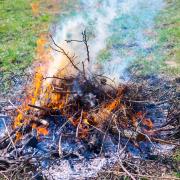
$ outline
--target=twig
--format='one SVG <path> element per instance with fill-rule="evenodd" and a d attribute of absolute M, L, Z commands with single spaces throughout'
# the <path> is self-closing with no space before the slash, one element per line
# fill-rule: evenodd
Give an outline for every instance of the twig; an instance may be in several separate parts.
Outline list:
<path fill-rule="evenodd" d="M 76 138 L 78 138 L 79 128 L 82 122 L 82 119 L 83 111 L 82 109 L 80 118 L 76 131 Z"/>
<path fill-rule="evenodd" d="M 85 44 L 87 55 L 87 61 L 90 62 L 90 56 L 88 44 L 87 35 L 86 31 L 85 29 L 82 33 L 83 39 L 81 40 L 64 40 L 68 43 L 75 42 L 83 43 L 82 42 Z"/>
<path fill-rule="evenodd" d="M 151 140 L 155 142 L 166 144 L 174 145 L 180 147 L 180 144 L 178 143 L 173 142 L 169 142 L 169 141 L 155 138 L 152 137 Z"/>
<path fill-rule="evenodd" d="M 5 179 L 9 180 L 9 179 L 4 173 L 0 172 L 0 173 Z"/>
<path fill-rule="evenodd" d="M 74 63 L 72 59 L 65 50 L 58 45 L 54 40 L 51 34 L 50 37 L 52 40 L 54 44 L 59 50 L 55 49 L 51 46 L 50 47 L 54 50 L 61 53 L 66 56 L 69 61 L 70 61 L 72 65 L 77 71 L 81 72 L 81 71 Z"/>
<path fill-rule="evenodd" d="M 97 130 L 103 134 L 105 134 L 105 132 L 104 132 L 100 129 L 95 126 L 94 127 L 91 123 L 89 126 L 90 126 Z"/>
<path fill-rule="evenodd" d="M 48 108 L 42 107 L 30 104 L 28 104 L 28 106 L 33 108 L 45 111 L 50 111 L 52 109 Z"/>
<path fill-rule="evenodd" d="M 130 177 L 131 177 L 132 180 L 136 180 L 134 176 L 125 168 L 120 158 L 120 155 L 119 158 L 119 164 L 125 173 Z"/>
<path fill-rule="evenodd" d="M 52 92 L 52 93 L 56 93 L 69 94 L 77 94 L 77 92 L 75 91 L 65 91 L 59 90 L 55 88 Z"/>
<path fill-rule="evenodd" d="M 121 132 L 118 127 L 116 119 L 115 118 L 115 122 L 114 120 L 118 133 L 118 153 L 120 149 L 120 144 L 121 136 Z"/>
<path fill-rule="evenodd" d="M 20 109 L 11 102 L 11 100 L 9 100 L 9 103 L 16 109 L 23 114 L 24 114 Z"/>
<path fill-rule="evenodd" d="M 67 81 L 69 79 L 57 77 L 56 76 L 50 77 L 47 76 L 47 77 L 42 78 L 46 80 L 47 79 L 57 79 Z"/>
<path fill-rule="evenodd" d="M 84 42 L 81 40 L 64 40 L 68 43 L 75 42 Z"/>
<path fill-rule="evenodd" d="M 58 145 L 58 149 L 59 157 L 62 157 L 62 153 L 63 155 L 62 150 L 61 142 L 62 138 L 62 134 L 61 132 L 59 139 Z"/>
<path fill-rule="evenodd" d="M 83 70 L 83 74 L 85 79 L 86 79 L 85 68 L 84 62 L 82 62 Z"/>
<path fill-rule="evenodd" d="M 142 132 L 137 130 L 138 133 L 144 135 L 153 146 L 154 148 L 155 146 L 151 139 L 147 134 L 143 133 Z"/>
<path fill-rule="evenodd" d="M 89 48 L 88 45 L 87 40 L 87 36 L 86 31 L 85 29 L 82 33 L 83 37 L 83 41 L 86 47 L 87 57 L 88 62 L 90 62 Z"/>
<path fill-rule="evenodd" d="M 101 146 L 100 153 L 98 154 L 101 154 L 103 149 L 103 145 L 108 131 L 110 127 L 111 123 L 116 116 L 116 114 L 113 114 L 113 116 L 109 122 L 108 126 L 103 137 L 103 138 Z"/>
<path fill-rule="evenodd" d="M 5 127 L 9 138 L 14 148 L 16 153 L 16 158 L 17 156 L 17 150 L 15 145 L 11 137 L 11 134 L 10 134 L 5 121 L 2 117 L 2 120 Z"/>

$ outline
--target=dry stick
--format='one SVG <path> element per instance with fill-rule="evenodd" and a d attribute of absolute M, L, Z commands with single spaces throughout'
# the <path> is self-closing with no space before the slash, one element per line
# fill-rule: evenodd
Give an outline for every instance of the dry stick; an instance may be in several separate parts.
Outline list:
<path fill-rule="evenodd" d="M 28 104 L 28 106 L 33 108 L 45 111 L 50 111 L 52 109 L 48 108 L 42 107 L 30 104 Z"/>
<path fill-rule="evenodd" d="M 49 76 L 42 78 L 46 80 L 47 79 L 52 79 L 50 78 L 54 79 L 57 79 L 67 81 L 69 79 L 64 78 L 56 77 L 58 76 L 48 77 Z"/>
<path fill-rule="evenodd" d="M 83 74 L 85 79 L 86 79 L 85 68 L 84 62 L 82 62 L 83 70 Z"/>
<path fill-rule="evenodd" d="M 1 172 L 0 173 L 5 179 L 9 180 L 9 179 L 6 175 Z"/>
<path fill-rule="evenodd" d="M 81 42 L 82 44 L 83 40 L 64 40 L 68 43 L 73 42 Z"/>
<path fill-rule="evenodd" d="M 120 148 L 120 147 L 121 133 L 121 132 L 118 127 L 116 119 L 115 118 L 115 123 L 118 133 L 118 152 Z"/>
<path fill-rule="evenodd" d="M 150 130 L 149 132 L 157 133 L 163 131 L 172 131 L 180 128 L 180 124 L 179 126 L 175 127 L 168 128 L 164 127 L 156 129 Z"/>
<path fill-rule="evenodd" d="M 149 136 L 146 135 L 147 134 L 142 133 L 137 130 L 138 128 L 138 127 L 142 121 L 142 119 L 138 124 L 135 131 L 133 131 L 133 132 L 127 141 L 125 145 L 121 151 L 120 150 L 119 156 L 121 156 L 121 155 L 125 149 L 126 149 L 127 145 L 134 135 L 136 131 L 137 132 L 144 135 L 145 136 L 146 136 L 147 139 L 151 142 L 154 147 L 155 147 L 155 146 L 152 141 L 149 137 Z M 120 137 L 120 133 L 121 133 L 118 128 L 117 123 L 115 120 L 116 127 L 118 131 Z"/>
<path fill-rule="evenodd" d="M 173 142 L 169 142 L 165 140 L 154 138 L 152 137 L 151 139 L 147 134 L 140 132 L 142 131 L 137 131 L 138 133 L 144 135 L 154 147 L 156 146 L 152 143 L 155 142 L 167 144 L 173 145 L 180 146 L 180 144 L 175 143 Z"/>
<path fill-rule="evenodd" d="M 72 59 L 74 58 L 74 59 L 77 58 L 75 56 L 71 57 L 68 55 L 68 53 L 65 52 L 64 49 L 63 52 L 52 47 L 52 46 L 50 46 L 52 49 L 63 54 L 64 55 L 69 59 L 70 62 L 75 69 L 81 73 L 82 73 L 81 70 L 77 66 L 79 64 L 79 62 L 77 64 L 75 64 Z M 62 70 L 66 68 L 64 68 Z M 71 59 L 71 58 L 73 58 Z"/>
<path fill-rule="evenodd" d="M 169 122 L 167 122 L 161 127 L 165 127 L 174 121 L 174 117 L 169 120 L 167 121 Z M 170 118 L 169 117 L 170 115 L 170 111 L 168 111 L 168 114 L 166 119 Z M 178 118 L 180 115 L 180 113 L 178 113 L 177 116 Z M 176 115 L 175 116 L 176 118 Z"/>
<path fill-rule="evenodd" d="M 117 116 L 113 114 L 113 116 L 110 121 L 104 135 L 103 138 L 101 147 L 99 155 L 100 153 L 101 155 L 102 151 L 104 142 L 108 131 L 110 127 L 110 125 L 113 120 L 113 119 Z"/>
<path fill-rule="evenodd" d="M 58 131 L 60 131 L 65 127 L 67 123 L 71 123 L 70 119 L 67 118 L 67 119 L 62 125 L 59 129 Z M 78 113 L 76 113 L 71 117 L 73 117 Z M 59 116 L 59 115 L 58 114 L 58 116 Z"/>
<path fill-rule="evenodd" d="M 81 112 L 80 120 L 77 127 L 76 132 L 76 138 L 78 138 L 78 134 L 79 128 L 82 122 L 83 109 Z"/>
<path fill-rule="evenodd" d="M 151 138 L 152 141 L 160 143 L 173 145 L 178 146 L 180 147 L 180 144 L 178 143 L 171 142 L 164 140 L 155 138 Z"/>
<path fill-rule="evenodd" d="M 9 137 L 7 136 L 4 137 L 0 139 L 0 144 L 7 140 Z M 13 130 L 10 135 L 11 137 L 14 133 L 15 134 L 16 131 L 19 131 L 20 128 Z"/>
<path fill-rule="evenodd" d="M 97 130 L 103 134 L 105 134 L 105 132 L 104 132 L 100 129 L 95 126 L 94 126 L 90 124 L 88 125 L 90 126 Z"/>
<path fill-rule="evenodd" d="M 11 102 L 11 100 L 9 100 L 9 103 L 16 109 L 23 114 L 24 114 L 20 109 Z"/>
<path fill-rule="evenodd" d="M 125 168 L 119 156 L 119 164 L 125 173 L 130 177 L 131 177 L 132 180 L 136 180 L 134 176 Z"/>
<path fill-rule="evenodd" d="M 89 61 L 90 63 L 90 58 L 89 47 L 87 41 L 88 43 L 86 31 L 85 29 L 82 33 L 83 39 L 84 40 L 64 40 L 68 43 L 73 42 L 77 42 L 84 43 L 86 48 L 87 56 L 88 63 Z"/>
<path fill-rule="evenodd" d="M 83 37 L 83 41 L 86 47 L 87 57 L 88 62 L 90 62 L 90 54 L 89 56 L 90 52 L 89 54 L 89 49 L 88 45 L 87 40 L 86 30 L 85 29 L 82 33 Z"/>
<path fill-rule="evenodd" d="M 61 141 L 62 139 L 62 134 L 61 132 L 59 139 L 58 145 L 58 149 L 59 157 L 62 157 L 63 152 L 62 151 Z"/>
<path fill-rule="evenodd" d="M 16 153 L 16 158 L 17 156 L 17 150 L 15 145 L 11 137 L 11 134 L 10 134 L 8 129 L 6 125 L 6 123 L 4 119 L 2 119 L 3 123 L 5 127 L 9 138 L 14 148 Z"/>
<path fill-rule="evenodd" d="M 56 93 L 69 94 L 77 94 L 77 91 L 65 91 L 59 90 L 55 88 L 52 92 L 52 93 Z"/>
<path fill-rule="evenodd" d="M 5 147 L 3 151 L 4 151 L 2 154 L 2 156 L 4 156 L 8 153 L 7 152 L 11 145 L 11 142 L 8 142 L 10 143 L 6 146 L 8 147 Z"/>
<path fill-rule="evenodd" d="M 66 53 L 64 49 L 59 46 L 54 40 L 51 34 L 50 37 L 52 40 L 54 44 L 58 49 L 59 47 L 59 50 L 55 49 L 51 46 L 50 47 L 54 50 L 61 53 L 66 56 L 71 63 L 74 68 L 78 71 L 81 72 L 81 70 L 76 66 L 71 58 L 68 54 L 69 53 Z"/>
<path fill-rule="evenodd" d="M 120 148 L 120 138 L 121 132 L 120 132 L 118 127 L 117 124 L 116 119 L 115 122 L 119 135 L 118 149 L 118 154 L 119 164 L 126 174 L 134 180 L 136 180 L 134 177 L 124 166 L 121 159 L 120 158 L 119 150 Z M 122 150 L 121 153 L 122 155 Z"/>
<path fill-rule="evenodd" d="M 154 102 L 153 100 L 153 102 L 149 101 L 139 101 L 141 100 L 137 101 L 139 100 L 135 100 L 123 99 L 126 101 L 136 103 L 149 104 L 157 105 L 166 103 L 167 102 L 169 101 L 167 100 L 158 102 Z"/>
<path fill-rule="evenodd" d="M 142 132 L 137 130 L 138 133 L 144 135 L 149 141 L 153 146 L 155 148 L 156 147 L 150 138 L 147 134 L 143 133 Z"/>

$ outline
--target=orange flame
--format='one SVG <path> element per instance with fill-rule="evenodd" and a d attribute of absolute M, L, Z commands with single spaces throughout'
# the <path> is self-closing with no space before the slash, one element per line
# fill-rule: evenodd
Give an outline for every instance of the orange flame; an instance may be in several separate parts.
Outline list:
<path fill-rule="evenodd" d="M 143 119 L 142 123 L 148 127 L 148 128 L 152 129 L 153 128 L 153 124 L 151 120 L 149 119 Z"/>
<path fill-rule="evenodd" d="M 32 11 L 34 15 L 38 15 L 39 11 L 39 2 L 35 2 L 30 4 L 31 5 Z"/>
<path fill-rule="evenodd" d="M 107 103 L 106 109 L 109 111 L 111 111 L 115 109 L 120 103 L 120 98 L 119 98 L 117 99 L 116 99 L 112 102 L 108 104 Z"/>
<path fill-rule="evenodd" d="M 43 127 L 38 127 L 37 130 L 37 134 L 40 135 L 44 135 L 44 136 L 48 135 L 48 131 L 47 128 Z"/>

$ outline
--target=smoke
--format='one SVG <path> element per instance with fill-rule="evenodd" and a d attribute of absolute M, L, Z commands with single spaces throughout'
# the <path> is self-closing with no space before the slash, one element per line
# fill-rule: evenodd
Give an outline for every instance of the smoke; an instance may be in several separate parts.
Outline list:
<path fill-rule="evenodd" d="M 78 55 L 77 62 L 86 59 L 86 51 L 81 43 L 74 42 L 70 44 L 68 44 L 63 40 L 72 39 L 82 40 L 82 32 L 85 28 L 89 35 L 89 42 L 88 40 L 91 61 L 87 69 L 92 72 L 101 73 L 115 79 L 118 83 L 122 77 L 127 77 L 126 70 L 129 64 L 141 56 L 142 51 L 148 47 L 154 46 L 155 40 L 149 40 L 144 34 L 144 30 L 153 28 L 154 22 L 154 18 L 160 9 L 161 9 L 163 0 L 152 0 L 150 1 L 138 0 L 81 0 L 76 3 L 78 3 L 80 11 L 68 16 L 59 22 L 54 32 L 53 37 L 57 44 L 72 55 L 75 53 L 77 57 Z M 54 51 L 52 51 L 52 55 L 53 59 L 47 71 L 47 76 L 52 76 L 65 67 L 70 66 L 68 61 L 62 54 Z M 104 49 L 112 55 L 103 63 L 98 61 L 98 54 Z M 74 73 L 73 69 L 69 67 L 68 72 L 63 72 L 62 75 Z M 117 36 L 118 38 L 111 42 L 111 45 L 108 45 L 108 38 L 112 38 Z"/>

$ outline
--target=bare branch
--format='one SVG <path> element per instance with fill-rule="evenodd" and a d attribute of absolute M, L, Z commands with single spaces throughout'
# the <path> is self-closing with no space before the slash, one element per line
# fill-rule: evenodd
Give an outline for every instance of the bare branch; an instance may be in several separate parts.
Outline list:
<path fill-rule="evenodd" d="M 90 56 L 89 49 L 87 41 L 87 36 L 86 31 L 85 29 L 82 33 L 83 37 L 83 41 L 86 47 L 87 57 L 88 62 L 90 62 Z"/>
<path fill-rule="evenodd" d="M 70 57 L 68 53 L 55 42 L 51 34 L 50 37 L 52 40 L 54 44 L 59 50 L 53 48 L 53 50 L 54 50 L 61 53 L 67 57 L 67 58 L 71 63 L 74 68 L 81 73 L 81 70 L 75 65 L 73 60 L 72 57 Z"/>

